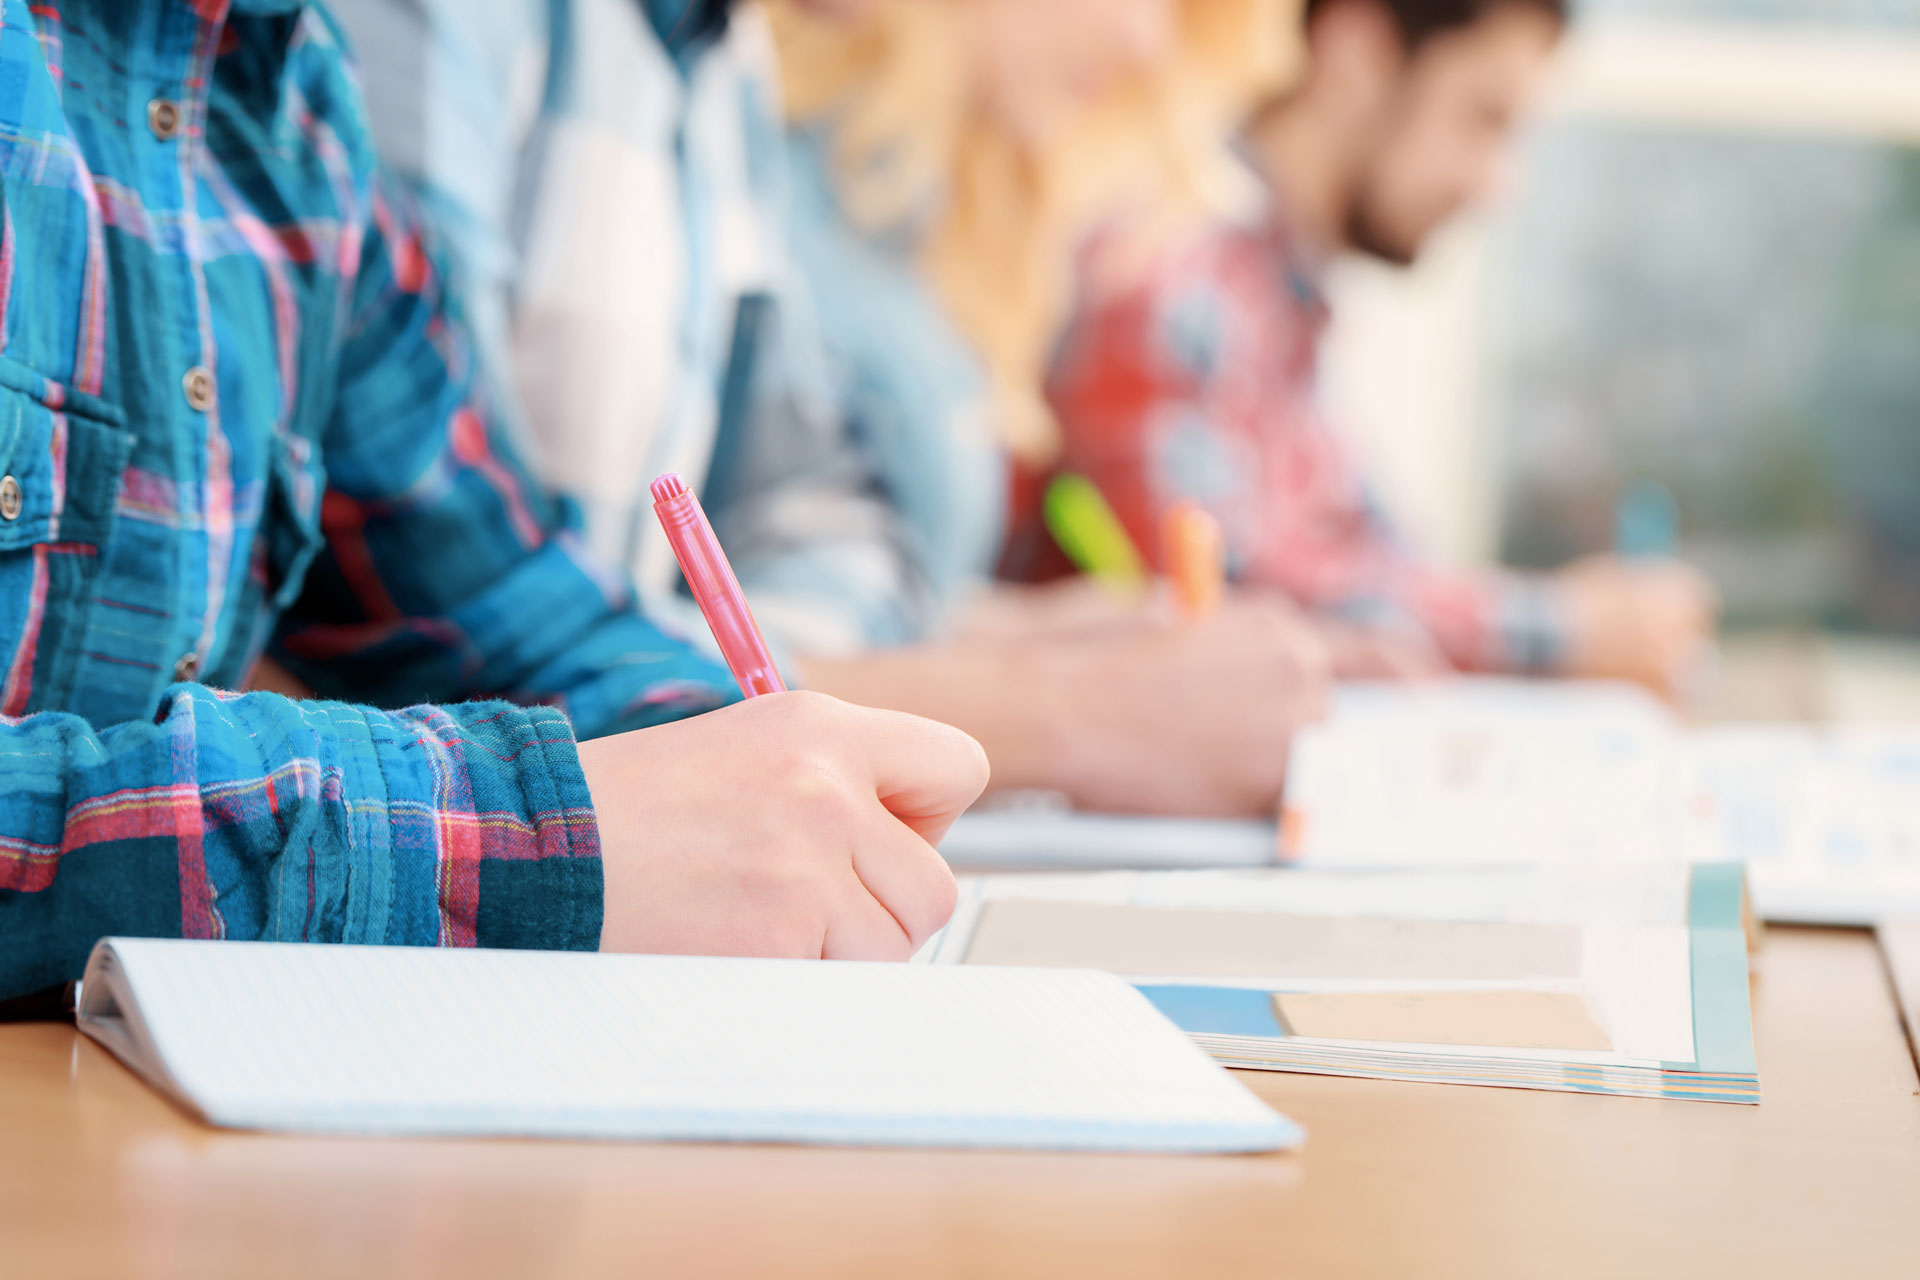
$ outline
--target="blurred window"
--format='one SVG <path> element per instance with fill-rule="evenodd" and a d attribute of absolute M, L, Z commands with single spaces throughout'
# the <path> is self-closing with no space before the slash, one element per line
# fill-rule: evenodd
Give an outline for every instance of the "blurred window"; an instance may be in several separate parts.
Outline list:
<path fill-rule="evenodd" d="M 1814 624 L 1920 633 L 1920 0 L 1595 0 L 1584 7 L 1592 21 L 1571 51 L 1562 106 L 1532 142 L 1523 193 L 1490 240 L 1486 383 L 1504 475 L 1502 551 L 1512 562 L 1545 565 L 1611 544 L 1617 496 L 1628 483 L 1654 478 L 1673 490 L 1686 528 L 1684 551 L 1716 574 L 1735 624 Z"/>

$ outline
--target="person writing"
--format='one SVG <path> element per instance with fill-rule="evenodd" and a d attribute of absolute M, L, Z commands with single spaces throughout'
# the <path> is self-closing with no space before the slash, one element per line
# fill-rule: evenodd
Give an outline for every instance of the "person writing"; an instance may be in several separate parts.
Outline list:
<path fill-rule="evenodd" d="M 542 496 L 517 462 L 455 297 L 403 197 L 380 175 L 338 32 L 319 8 L 294 0 L 4 2 L 0 85 L 0 720 L 0 1001 L 75 978 L 100 935 L 902 958 L 948 916 L 955 889 L 932 844 L 987 781 L 979 745 L 947 726 L 792 693 L 733 706 L 724 673 L 639 616 L 623 581 L 583 553 L 564 509 Z M 318 695 L 231 694 L 266 649 Z"/>
<path fill-rule="evenodd" d="M 987 746 L 1000 786 L 1061 791 L 1088 809 L 1241 815 L 1273 810 L 1295 728 L 1316 711 L 1326 682 L 1322 654 L 1291 608 L 1274 601 L 1240 602 L 1200 625 L 1176 626 L 1141 610 L 1076 610 L 1023 600 L 981 628 L 971 608 L 998 556 L 1007 458 L 975 344 L 945 321 L 929 286 L 864 244 L 816 165 L 788 164 L 774 34 L 804 32 L 801 60 L 844 71 L 847 110 L 873 85 L 897 85 L 910 57 L 934 49 L 952 88 L 928 95 L 981 115 L 963 123 L 888 112 L 889 138 L 911 145 L 976 136 L 1038 162 L 1071 135 L 1084 113 L 1158 75 L 1176 39 L 1175 8 L 1235 15 L 1267 5 L 1207 0 L 1032 5 L 1016 0 L 809 0 L 770 11 L 720 0 L 336 0 L 334 8 L 362 51 L 372 125 L 388 162 L 426 208 L 512 377 L 542 479 L 582 503 L 591 544 L 626 564 L 658 610 L 673 609 L 678 581 L 648 512 L 649 480 L 672 469 L 697 490 L 792 681 L 864 705 L 921 713 L 963 728 Z M 958 148 L 927 166 L 926 208 L 937 208 L 961 158 Z M 1251 24 L 1226 20 L 1207 27 L 1220 47 Z M 1014 220 L 1038 225 L 1038 209 L 1018 205 Z"/>
<path fill-rule="evenodd" d="M 1067 440 L 1060 466 L 1092 479 L 1150 554 L 1161 513 L 1180 501 L 1204 504 L 1224 526 L 1236 582 L 1277 591 L 1339 622 L 1333 656 L 1343 675 L 1409 674 L 1455 668 L 1634 679 L 1671 695 L 1713 625 L 1714 595 L 1702 575 L 1679 563 L 1590 558 L 1551 575 L 1453 571 L 1429 563 L 1399 535 L 1348 443 L 1316 405 L 1317 346 L 1329 316 L 1321 281 L 1326 261 L 1344 251 L 1410 264 L 1439 226 L 1500 188 L 1512 134 L 1526 112 L 1565 26 L 1563 0 L 1309 0 L 1304 10 L 1309 69 L 1302 82 L 1256 109 L 1244 129 L 1243 153 L 1264 185 L 1265 207 L 1258 219 L 1221 223 L 1163 255 L 1141 276 L 1085 299 L 1050 373 L 1049 396 Z"/>

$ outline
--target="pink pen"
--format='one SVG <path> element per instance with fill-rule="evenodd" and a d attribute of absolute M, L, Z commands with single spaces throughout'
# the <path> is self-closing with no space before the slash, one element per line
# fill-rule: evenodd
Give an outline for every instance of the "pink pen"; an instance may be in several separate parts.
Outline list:
<path fill-rule="evenodd" d="M 727 664 L 747 698 L 786 690 L 728 561 L 713 530 L 698 501 L 677 474 L 669 473 L 651 482 L 655 510 L 691 590 Z"/>

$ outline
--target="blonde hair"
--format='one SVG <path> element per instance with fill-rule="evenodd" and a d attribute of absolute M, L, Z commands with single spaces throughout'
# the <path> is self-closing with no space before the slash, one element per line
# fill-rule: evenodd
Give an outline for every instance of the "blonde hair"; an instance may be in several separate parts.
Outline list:
<path fill-rule="evenodd" d="M 1056 451 L 1058 433 L 1042 395 L 1048 355 L 1071 306 L 1078 250 L 1104 224 L 1122 224 L 1107 270 L 1121 270 L 1183 224 L 1248 198 L 1244 177 L 1228 158 L 1226 143 L 1247 108 L 1284 85 L 1299 68 L 1299 0 L 1179 0 L 1176 48 L 1161 66 L 1118 87 L 1037 155 L 977 116 L 965 53 L 964 0 L 882 0 L 852 22 L 821 17 L 790 0 L 765 0 L 778 48 L 788 116 L 796 122 L 827 124 L 837 189 L 850 220 L 872 232 L 927 215 L 918 263 L 955 322 L 975 346 L 990 376 L 995 424 L 1003 443 L 1027 463 L 1045 463 Z"/>

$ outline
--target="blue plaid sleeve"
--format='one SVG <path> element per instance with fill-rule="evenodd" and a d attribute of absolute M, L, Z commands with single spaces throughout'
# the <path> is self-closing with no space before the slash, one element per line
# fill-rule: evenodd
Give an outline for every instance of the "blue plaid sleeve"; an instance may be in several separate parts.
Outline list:
<path fill-rule="evenodd" d="M 723 673 L 635 614 L 625 584 L 578 555 L 565 513 L 531 488 L 501 434 L 458 318 L 405 213 L 383 199 L 360 108 L 322 15 L 283 3 L 28 6 L 7 0 L 0 46 L 0 315 L 9 513 L 0 580 L 0 998 L 72 978 L 102 934 L 543 947 L 597 946 L 602 892 L 596 827 L 574 740 L 707 708 L 733 695 Z M 269 633 L 279 654 L 328 700 L 293 703 L 266 693 L 234 696 L 182 681 L 239 682 Z M 184 86 L 177 124 L 130 130 L 111 104 L 139 100 L 163 85 Z"/>
<path fill-rule="evenodd" d="M 584 554 L 567 506 L 545 495 L 520 464 L 442 285 L 443 278 L 405 204 L 376 188 L 340 370 L 338 401 L 322 451 L 326 464 L 319 514 L 320 551 L 277 637 L 276 653 L 321 695 L 393 706 L 488 697 L 561 708 L 583 738 L 637 728 L 713 708 L 739 696 L 726 672 L 639 615 L 628 582 Z"/>
<path fill-rule="evenodd" d="M 543 481 L 580 501 L 589 545 L 638 574 L 648 606 L 697 627 L 697 616 L 654 572 L 657 539 L 632 536 L 652 520 L 644 474 L 635 466 L 600 467 L 604 457 L 633 457 L 632 441 L 673 434 L 671 422 L 574 412 L 579 358 L 550 338 L 516 348 L 508 338 L 520 293 L 590 298 L 606 281 L 550 267 L 530 286 L 527 263 L 559 257 L 601 271 L 605 254 L 552 252 L 576 228 L 516 207 L 534 176 L 571 208 L 613 202 L 612 223 L 663 258 L 681 257 L 690 288 L 706 288 L 694 311 L 731 318 L 730 346 L 717 367 L 682 371 L 718 387 L 718 427 L 701 496 L 765 631 L 782 655 L 838 653 L 923 639 L 946 605 L 931 564 L 950 555 L 912 527 L 881 480 L 883 453 L 856 419 L 849 389 L 830 367 L 814 290 L 789 253 L 790 180 L 776 83 L 741 13 L 730 36 L 701 51 L 696 90 L 664 56 L 648 23 L 631 23 L 627 0 L 558 7 L 532 0 L 334 0 L 328 8 L 353 41 L 373 133 L 387 171 L 423 211 L 492 368 L 507 369 L 519 357 L 525 400 L 506 407 L 512 432 Z M 694 231 L 629 196 L 605 171 L 650 172 L 661 166 L 703 215 Z M 702 140 L 701 157 L 677 163 L 649 129 L 656 113 L 671 114 Z M 751 281 L 723 282 L 712 230 L 718 223 L 751 249 Z M 574 324 L 623 324 L 562 307 L 557 314 Z M 556 140 L 575 133 L 595 139 L 583 153 Z M 544 86 L 542 94 L 499 92 L 502 82 Z"/>
<path fill-rule="evenodd" d="M 109 934 L 409 945 L 523 946 L 589 949 L 599 944 L 602 882 L 597 830 L 568 723 L 554 710 L 485 703 L 387 713 L 326 701 L 295 702 L 270 694 L 231 695 L 179 684 L 169 689 L 153 719 L 96 730 L 79 717 L 55 713 L 0 721 L 0 978 L 0 1001 L 78 977 L 94 940 Z"/>

